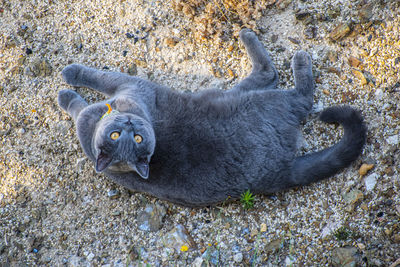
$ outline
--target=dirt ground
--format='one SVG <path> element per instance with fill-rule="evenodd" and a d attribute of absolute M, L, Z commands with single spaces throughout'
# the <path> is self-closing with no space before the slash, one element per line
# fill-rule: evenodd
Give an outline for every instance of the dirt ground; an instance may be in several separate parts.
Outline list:
<path fill-rule="evenodd" d="M 221 1 L 79 0 L 28 0 L 24 1 L 0 0 L 0 139 L 0 266 L 317 266 L 397 266 L 400 260 L 400 191 L 399 165 L 400 120 L 400 2 L 395 0 L 372 0 L 298 1 L 294 0 L 262 1 L 263 7 L 247 1 Z M 317 120 L 318 113 L 326 106 L 348 104 L 360 109 L 368 126 L 368 139 L 362 156 L 348 168 L 326 181 L 269 196 L 255 196 L 254 208 L 244 209 L 239 201 L 214 207 L 194 209 L 178 206 L 141 193 L 130 192 L 96 173 L 79 146 L 72 119 L 58 107 L 56 99 L 59 90 L 70 87 L 61 79 L 60 71 L 69 63 L 80 63 L 96 68 L 130 73 L 179 90 L 193 92 L 213 87 L 223 90 L 235 84 L 249 73 L 251 66 L 237 37 L 238 30 L 244 26 L 253 28 L 271 54 L 280 75 L 280 87 L 287 88 L 294 85 L 289 62 L 295 51 L 302 49 L 311 53 L 316 84 L 314 111 L 304 125 L 301 153 L 318 150 L 333 144 L 340 139 L 342 129 L 334 125 L 325 125 Z M 78 88 L 78 92 L 92 103 L 104 98 L 88 89 Z M 147 219 L 156 229 L 141 227 Z"/>

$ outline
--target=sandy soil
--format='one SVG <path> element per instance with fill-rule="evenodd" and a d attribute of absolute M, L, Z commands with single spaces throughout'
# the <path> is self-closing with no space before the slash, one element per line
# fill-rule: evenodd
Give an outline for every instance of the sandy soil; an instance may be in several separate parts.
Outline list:
<path fill-rule="evenodd" d="M 256 266 L 327 266 L 348 263 L 352 266 L 388 266 L 400 258 L 400 197 L 399 158 L 400 128 L 399 119 L 400 15 L 399 1 L 352 1 L 348 0 L 322 1 L 282 1 L 265 9 L 260 18 L 253 19 L 262 41 L 270 52 L 281 77 L 280 85 L 285 88 L 293 85 L 289 61 L 296 50 L 304 49 L 312 55 L 316 80 L 315 109 L 304 126 L 303 153 L 331 145 L 340 138 L 341 128 L 319 122 L 316 115 L 326 106 L 349 104 L 361 110 L 369 127 L 368 140 L 363 155 L 346 170 L 324 182 L 270 196 L 256 196 L 254 208 L 245 211 L 240 201 L 202 209 L 183 208 L 143 194 L 131 192 L 98 175 L 82 151 L 75 134 L 74 123 L 56 104 L 57 91 L 70 87 L 61 80 L 60 70 L 70 63 L 80 63 L 94 67 L 126 72 L 181 90 L 197 91 L 212 87 L 225 89 L 236 83 L 250 71 L 250 63 L 234 32 L 228 39 L 197 40 L 193 19 L 174 9 L 169 1 L 129 0 L 79 0 L 13 1 L 1 0 L 0 5 L 0 139 L 0 266 L 141 266 L 185 266 L 189 265 Z M 155 231 L 148 231 L 140 225 L 146 208 L 156 210 L 152 214 L 160 223 Z M 101 96 L 83 87 L 77 91 L 91 102 L 101 100 Z M 184 234 L 178 235 L 183 240 L 175 240 L 173 235 L 183 225 L 192 241 Z M 338 25 L 344 25 L 341 32 L 345 37 L 335 37 L 332 33 Z M 359 169 L 365 163 L 371 168 L 360 176 Z"/>

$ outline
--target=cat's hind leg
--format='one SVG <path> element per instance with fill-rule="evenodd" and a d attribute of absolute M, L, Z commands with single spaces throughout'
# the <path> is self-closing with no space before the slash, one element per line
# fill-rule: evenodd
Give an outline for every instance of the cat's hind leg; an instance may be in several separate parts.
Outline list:
<path fill-rule="evenodd" d="M 298 117 L 302 121 L 308 114 L 311 111 L 313 103 L 314 87 L 314 80 L 312 70 L 312 63 L 310 55 L 304 51 L 298 51 L 294 56 L 292 60 L 292 67 L 294 76 L 295 86 L 294 93 L 295 91 L 294 100 L 295 105 L 299 108 L 295 109 Z"/>
<path fill-rule="evenodd" d="M 292 67 L 294 76 L 295 84 L 295 90 L 303 96 L 312 100 L 314 92 L 314 80 L 312 70 L 312 61 L 310 56 L 307 52 L 303 51 L 297 51 L 292 60 Z"/>
<path fill-rule="evenodd" d="M 58 102 L 59 106 L 72 116 L 75 122 L 79 114 L 84 108 L 88 106 L 87 102 L 78 94 L 74 91 L 70 90 L 61 90 L 58 95 Z"/>
<path fill-rule="evenodd" d="M 278 81 L 278 74 L 270 57 L 268 53 L 254 32 L 248 29 L 244 29 L 239 34 L 240 38 L 244 45 L 251 61 L 252 65 L 252 70 L 251 74 L 242 81 L 239 84 L 232 88 L 232 90 L 241 90 L 245 91 L 251 90 L 270 89 L 275 89 Z"/>
<path fill-rule="evenodd" d="M 127 74 L 115 72 L 108 72 L 102 71 L 92 68 L 87 67 L 79 64 L 72 64 L 65 67 L 62 71 L 62 75 L 64 80 L 69 84 L 73 86 L 80 87 L 88 87 L 103 93 L 108 96 L 113 96 L 116 91 L 120 85 L 138 80 L 140 79 Z"/>

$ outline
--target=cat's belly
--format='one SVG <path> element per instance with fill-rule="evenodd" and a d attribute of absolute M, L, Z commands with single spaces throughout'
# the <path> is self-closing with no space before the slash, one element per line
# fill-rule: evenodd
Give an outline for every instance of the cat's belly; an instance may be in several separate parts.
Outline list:
<path fill-rule="evenodd" d="M 283 134 L 269 125 L 264 125 L 248 130 L 243 128 L 231 129 L 224 129 L 220 128 L 218 132 L 197 132 L 195 128 L 186 138 L 177 138 L 178 142 L 172 144 L 159 142 L 150 164 L 150 174 L 169 182 L 165 186 L 176 186 L 176 190 L 184 186 L 186 191 L 196 194 L 196 188 L 203 188 L 202 194 L 209 195 L 226 195 L 240 193 L 244 190 L 255 187 L 261 178 L 270 177 L 274 179 L 279 179 L 280 175 L 287 172 L 295 155 L 297 134 Z"/>

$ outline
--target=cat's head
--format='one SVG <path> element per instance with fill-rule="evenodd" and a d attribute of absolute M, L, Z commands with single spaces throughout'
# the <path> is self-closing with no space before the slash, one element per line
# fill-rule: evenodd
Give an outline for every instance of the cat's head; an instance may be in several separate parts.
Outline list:
<path fill-rule="evenodd" d="M 97 125 L 93 141 L 93 145 L 95 152 L 96 161 L 95 166 L 97 172 L 101 172 L 106 169 L 118 172 L 129 172 L 134 171 L 138 173 L 142 178 L 147 179 L 149 175 L 149 165 L 150 159 L 154 152 L 155 146 L 155 135 L 152 126 L 145 120 L 138 116 L 128 113 L 118 113 L 118 114 L 102 118 Z"/>

